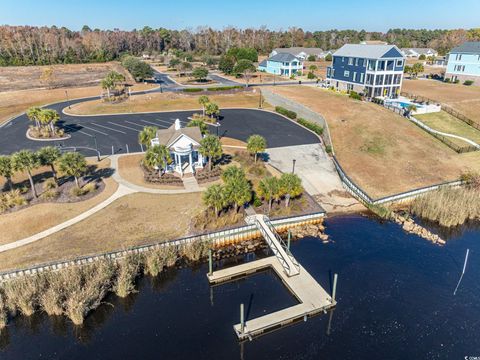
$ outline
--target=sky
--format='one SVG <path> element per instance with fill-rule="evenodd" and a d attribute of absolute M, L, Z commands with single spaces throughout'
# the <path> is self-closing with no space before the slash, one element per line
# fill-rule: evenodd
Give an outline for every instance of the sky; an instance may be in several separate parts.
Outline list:
<path fill-rule="evenodd" d="M 123 30 L 140 29 L 147 25 L 153 28 L 184 29 L 194 29 L 201 25 L 219 29 L 229 26 L 244 28 L 252 27 L 257 28 L 263 25 L 272 30 L 284 30 L 294 26 L 310 31 L 334 29 L 350 29 L 372 31 L 385 31 L 390 28 L 441 29 L 468 28 L 480 27 L 480 0 L 298 0 L 167 0 L 4 0 L 0 0 L 0 25 L 64 26 L 73 30 L 80 30 L 85 23 L 92 28 L 109 29 L 119 28 Z"/>

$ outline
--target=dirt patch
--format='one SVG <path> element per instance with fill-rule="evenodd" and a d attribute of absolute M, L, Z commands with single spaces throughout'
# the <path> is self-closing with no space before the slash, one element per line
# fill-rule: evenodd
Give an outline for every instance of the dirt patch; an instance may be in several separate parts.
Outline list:
<path fill-rule="evenodd" d="M 480 87 L 476 86 L 467 86 L 460 84 L 450 84 L 435 80 L 404 80 L 403 84 L 402 91 L 409 93 L 426 97 L 449 106 L 464 115 L 480 124 Z"/>
<path fill-rule="evenodd" d="M 227 137 L 222 137 L 220 140 L 220 141 L 223 146 L 232 147 L 246 148 L 246 143 L 240 140 L 235 139 Z"/>
<path fill-rule="evenodd" d="M 109 71 L 115 71 L 121 73 L 126 77 L 127 81 L 134 82 L 129 73 L 117 62 L 111 62 L 107 63 L 81 64 L 54 65 L 46 66 L 18 66 L 0 67 L 0 92 L 16 90 L 21 90 L 41 88 L 76 87 L 98 85 Z"/>
<path fill-rule="evenodd" d="M 202 208 L 201 201 L 201 194 L 161 195 L 138 193 L 125 196 L 117 200 L 111 205 L 81 222 L 35 243 L 2 253 L 0 253 L 0 270 L 23 267 L 55 260 L 65 259 L 102 252 L 122 249 L 132 246 L 164 241 L 184 236 L 189 233 L 190 222 L 196 211 Z"/>
<path fill-rule="evenodd" d="M 375 104 L 357 101 L 331 91 L 313 87 L 283 86 L 268 89 L 303 104 L 325 117 L 329 125 L 337 158 L 348 175 L 373 198 L 389 195 L 420 187 L 456 179 L 460 176 L 461 172 L 478 167 L 479 154 L 468 154 L 459 155 L 442 143 L 406 119 Z"/>
<path fill-rule="evenodd" d="M 67 111 L 73 114 L 78 114 L 82 115 L 87 114 L 126 113 L 133 112 L 145 112 L 196 109 L 201 110 L 198 100 L 199 96 L 173 93 L 154 93 L 150 94 L 135 96 L 124 102 L 116 104 L 110 104 L 99 100 L 95 100 L 81 103 L 74 106 Z M 233 94 L 209 95 L 210 100 L 218 104 L 220 108 L 230 107 L 249 108 L 257 108 L 259 99 L 258 92 L 254 90 L 249 92 L 241 92 Z"/>

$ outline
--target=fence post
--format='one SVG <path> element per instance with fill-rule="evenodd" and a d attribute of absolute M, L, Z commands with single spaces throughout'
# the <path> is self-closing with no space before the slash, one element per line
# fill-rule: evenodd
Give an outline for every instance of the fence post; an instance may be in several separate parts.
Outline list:
<path fill-rule="evenodd" d="M 244 305 L 242 302 L 240 305 L 240 328 L 242 335 L 244 332 Z"/>

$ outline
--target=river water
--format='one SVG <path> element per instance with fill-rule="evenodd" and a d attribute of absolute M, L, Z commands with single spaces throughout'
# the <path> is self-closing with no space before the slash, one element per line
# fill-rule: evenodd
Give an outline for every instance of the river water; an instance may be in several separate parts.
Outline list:
<path fill-rule="evenodd" d="M 292 244 L 292 251 L 301 264 L 330 292 L 331 273 L 338 273 L 337 308 L 331 313 L 315 317 L 241 344 L 237 342 L 232 326 L 239 322 L 239 303 L 245 304 L 248 319 L 293 305 L 296 301 L 273 272 L 267 271 L 232 283 L 210 288 L 206 279 L 207 265 L 174 270 L 155 278 L 145 277 L 138 282 L 139 292 L 122 301 L 113 295 L 88 318 L 83 328 L 76 328 L 66 319 L 38 315 L 28 318 L 18 317 L 0 336 L 0 359 L 251 359 L 463 359 L 467 356 L 480 357 L 480 283 L 480 229 L 473 227 L 464 227 L 450 233 L 447 245 L 440 247 L 402 231 L 398 225 L 358 215 L 331 218 L 326 221 L 327 231 L 333 242 L 326 245 L 314 238 L 306 238 Z M 453 293 L 461 272 L 467 247 L 471 250 L 466 272 L 455 297 Z"/>

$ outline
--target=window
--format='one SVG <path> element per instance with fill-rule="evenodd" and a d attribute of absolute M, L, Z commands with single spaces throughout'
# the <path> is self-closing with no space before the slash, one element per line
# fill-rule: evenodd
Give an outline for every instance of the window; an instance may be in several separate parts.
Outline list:
<path fill-rule="evenodd" d="M 384 71 L 385 69 L 385 61 L 379 61 L 378 63 L 377 70 L 380 71 Z"/>
<path fill-rule="evenodd" d="M 375 80 L 375 84 L 378 85 L 383 85 L 384 76 L 382 75 L 377 75 L 376 79 Z"/>
<path fill-rule="evenodd" d="M 359 82 L 362 83 L 364 82 L 364 73 L 360 73 L 360 78 Z"/>
<path fill-rule="evenodd" d="M 331 75 L 331 68 L 327 68 L 327 77 L 330 77 Z"/>
<path fill-rule="evenodd" d="M 355 82 L 356 82 L 357 72 L 353 72 L 353 77 L 352 81 Z"/>
<path fill-rule="evenodd" d="M 359 66 L 359 60 L 361 59 L 357 58 L 355 60 L 355 66 Z"/>
<path fill-rule="evenodd" d="M 353 89 L 353 84 L 347 84 L 347 89 L 348 91 L 352 91 Z"/>
<path fill-rule="evenodd" d="M 457 54 L 456 56 L 456 60 L 460 61 L 462 58 L 462 54 Z"/>
<path fill-rule="evenodd" d="M 344 77 L 349 77 L 350 72 L 347 70 L 345 70 L 344 73 Z"/>
<path fill-rule="evenodd" d="M 402 67 L 403 65 L 403 60 L 397 60 L 396 65 L 398 67 Z"/>
<path fill-rule="evenodd" d="M 345 60 L 344 56 L 343 58 L 342 56 L 342 62 L 346 61 Z"/>
<path fill-rule="evenodd" d="M 354 58 L 349 58 L 348 61 L 348 65 L 353 65 L 354 62 Z"/>
<path fill-rule="evenodd" d="M 370 70 L 374 71 L 375 69 L 375 61 L 373 60 L 368 60 L 368 70 Z"/>

